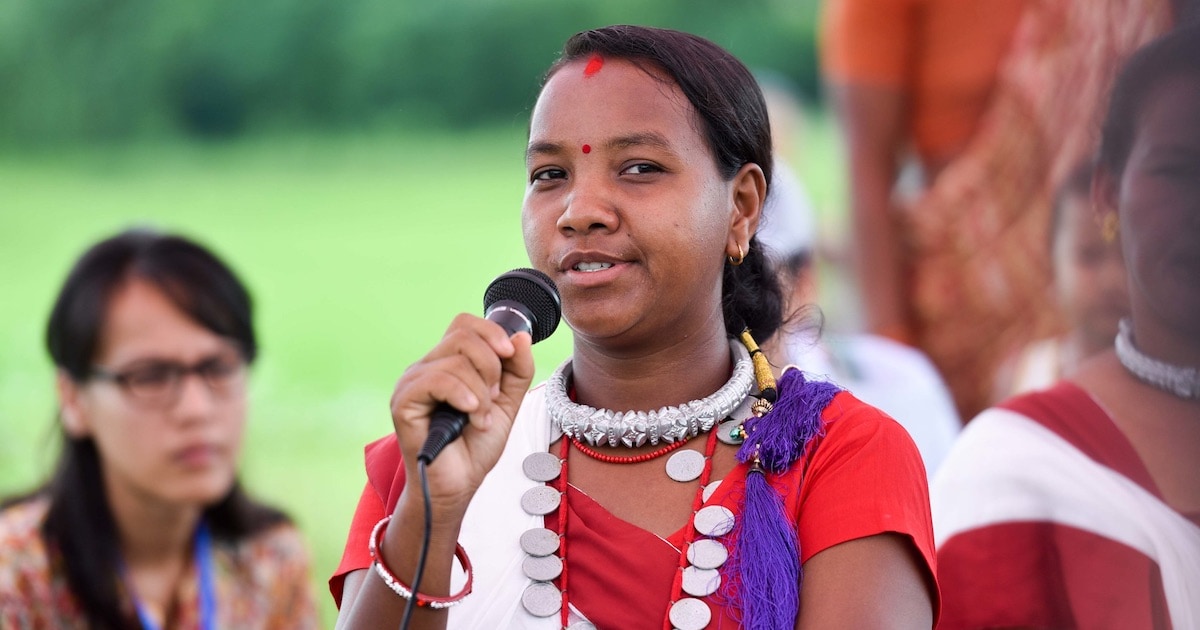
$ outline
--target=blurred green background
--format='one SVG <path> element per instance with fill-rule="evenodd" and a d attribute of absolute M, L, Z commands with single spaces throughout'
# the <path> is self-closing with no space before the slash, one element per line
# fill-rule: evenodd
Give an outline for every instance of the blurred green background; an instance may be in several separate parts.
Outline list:
<path fill-rule="evenodd" d="M 154 0 L 6 0 L 0 6 L 0 141 L 29 146 L 92 140 L 118 140 L 152 133 L 218 137 L 274 129 L 341 129 L 400 123 L 460 128 L 520 121 L 536 92 L 539 77 L 571 32 L 611 23 L 633 23 L 673 27 L 703 35 L 726 46 L 750 66 L 770 67 L 790 78 L 810 97 L 818 92 L 814 47 L 817 0 L 661 0 L 656 2 L 573 0 L 439 0 L 433 3 L 398 0 L 196 0 L 169 4 Z"/>
<path fill-rule="evenodd" d="M 809 189 L 827 227 L 835 223 L 841 188 L 834 136 L 821 107 L 814 48 L 817 0 L 729 3 L 710 0 L 607 3 L 445 0 L 435 3 L 364 0 L 202 0 L 166 4 L 149 0 L 7 0 L 0 4 L 0 496 L 29 488 L 44 478 L 55 458 L 53 368 L 43 348 L 43 326 L 55 293 L 73 261 L 90 243 L 131 225 L 151 225 L 188 234 L 213 248 L 237 269 L 254 294 L 263 352 L 250 381 L 253 400 L 242 476 L 253 493 L 288 510 L 301 525 L 314 553 L 314 584 L 327 628 L 336 614 L 324 583 L 340 557 L 351 513 L 363 484 L 362 446 L 389 431 L 388 397 L 403 368 L 425 352 L 457 311 L 479 312 L 486 282 L 507 269 L 527 265 L 518 225 L 524 178 L 525 123 L 544 68 L 552 62 L 564 39 L 579 29 L 619 22 L 667 26 L 699 33 L 727 47 L 757 70 L 771 70 L 791 82 L 807 104 L 807 122 L 792 140 L 793 165 Z M 540 376 L 547 374 L 571 349 L 566 327 L 535 349 Z"/>

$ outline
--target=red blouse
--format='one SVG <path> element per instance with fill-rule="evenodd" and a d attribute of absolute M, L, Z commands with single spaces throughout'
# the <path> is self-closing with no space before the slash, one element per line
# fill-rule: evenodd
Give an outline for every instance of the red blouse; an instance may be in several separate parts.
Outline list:
<path fill-rule="evenodd" d="M 885 414 L 842 391 L 823 412 L 826 433 L 786 473 L 770 478 L 797 526 L 802 563 L 823 550 L 843 542 L 887 532 L 898 533 L 910 539 L 926 563 L 936 616 L 940 604 L 936 591 L 934 547 L 926 476 L 918 451 L 905 429 Z M 569 491 L 570 602 L 598 627 L 640 627 L 648 619 L 664 618 L 685 532 L 681 529 L 666 540 L 619 519 L 573 486 Z M 342 560 L 329 582 L 332 593 L 339 606 L 345 574 L 371 566 L 367 542 L 374 523 L 393 510 L 405 480 L 395 435 L 389 435 L 365 447 L 368 481 L 354 516 Z M 722 504 L 736 512 L 748 467 L 738 465 L 705 504 Z M 720 602 L 720 591 L 708 598 L 715 613 L 710 627 L 740 628 Z M 547 516 L 547 527 L 555 529 L 558 513 Z M 621 579 L 636 574 L 637 580 Z"/>

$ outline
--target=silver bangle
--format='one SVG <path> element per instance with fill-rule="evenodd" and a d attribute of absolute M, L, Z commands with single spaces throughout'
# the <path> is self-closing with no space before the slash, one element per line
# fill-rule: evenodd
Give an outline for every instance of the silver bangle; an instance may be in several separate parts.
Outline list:
<path fill-rule="evenodd" d="M 369 540 L 369 550 L 372 561 L 372 569 L 394 593 L 406 600 L 414 599 L 414 594 L 412 590 L 401 582 L 384 564 L 380 550 L 384 529 L 391 518 L 391 514 L 376 523 Z M 434 609 L 444 609 L 452 607 L 458 604 L 472 591 L 473 579 L 473 569 L 464 549 L 457 544 L 455 555 L 464 568 L 467 574 L 467 583 L 459 594 L 448 597 L 439 597 L 423 595 L 418 592 L 415 596 L 416 606 Z"/>

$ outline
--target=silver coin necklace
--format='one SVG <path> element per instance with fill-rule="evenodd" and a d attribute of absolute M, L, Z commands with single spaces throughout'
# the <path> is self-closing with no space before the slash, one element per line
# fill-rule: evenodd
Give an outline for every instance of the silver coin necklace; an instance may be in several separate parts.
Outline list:
<path fill-rule="evenodd" d="M 719 569 L 728 558 L 728 551 L 719 538 L 733 530 L 734 516 L 730 509 L 717 505 L 702 507 L 720 482 L 711 483 L 712 458 L 719 436 L 721 442 L 734 443 L 724 435 L 730 432 L 726 425 L 741 424 L 728 419 L 708 435 L 704 453 L 680 448 L 682 440 L 652 452 L 630 457 L 618 457 L 598 453 L 575 438 L 563 436 L 558 456 L 545 452 L 532 453 L 522 464 L 526 477 L 547 485 L 533 487 L 522 497 L 522 508 L 531 515 L 547 516 L 558 510 L 557 531 L 536 527 L 522 534 L 520 543 L 527 556 L 523 564 L 523 573 L 533 581 L 522 594 L 522 604 L 526 611 L 537 617 L 549 617 L 558 612 L 563 630 L 587 630 L 595 627 L 588 621 L 569 622 L 567 542 L 568 512 L 565 507 L 569 450 L 573 446 L 588 456 L 609 463 L 636 463 L 650 460 L 675 451 L 666 466 L 668 476 L 681 483 L 700 480 L 693 503 L 692 526 L 685 529 L 685 541 L 681 548 L 680 575 L 674 582 L 664 625 L 682 630 L 700 630 L 710 623 L 713 615 L 709 604 L 701 599 L 716 592 L 722 582 Z M 553 583 L 557 578 L 561 587 Z"/>

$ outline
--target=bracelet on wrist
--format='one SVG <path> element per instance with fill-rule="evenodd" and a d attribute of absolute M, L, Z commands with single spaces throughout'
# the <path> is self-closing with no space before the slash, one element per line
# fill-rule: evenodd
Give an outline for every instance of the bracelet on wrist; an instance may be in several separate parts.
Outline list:
<path fill-rule="evenodd" d="M 444 609 L 457 605 L 472 591 L 473 581 L 473 569 L 465 550 L 461 545 L 456 544 L 455 554 L 466 573 L 466 583 L 459 593 L 446 597 L 431 596 L 413 592 L 410 588 L 400 581 L 386 565 L 381 553 L 382 541 L 386 526 L 392 517 L 388 514 L 374 526 L 369 542 L 369 550 L 372 561 L 372 568 L 390 589 L 403 599 L 415 599 L 416 606 L 434 609 Z"/>

